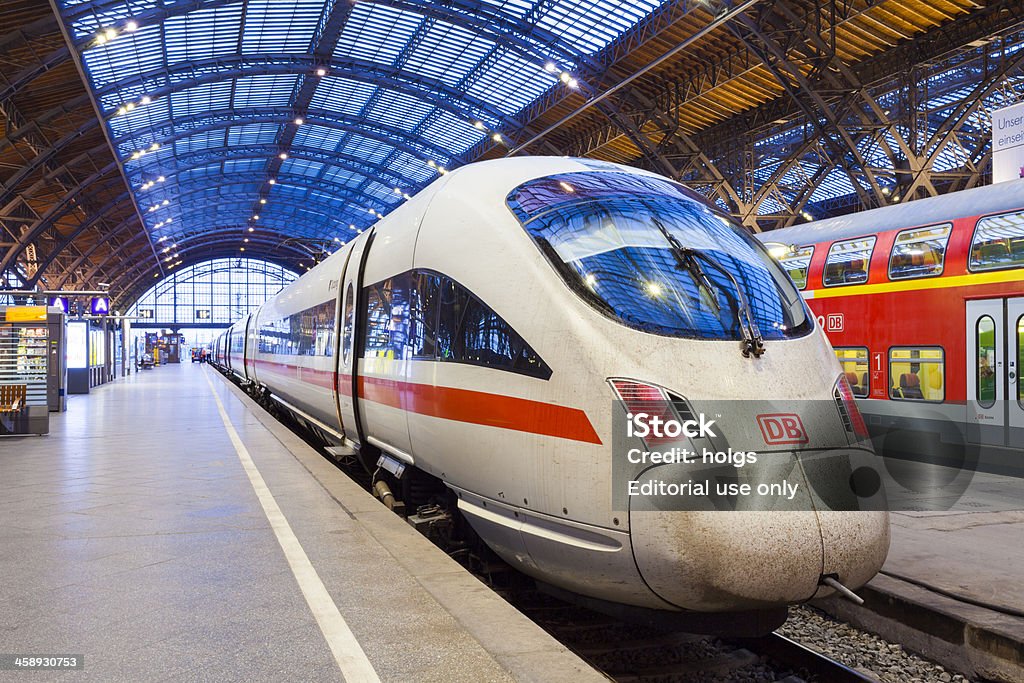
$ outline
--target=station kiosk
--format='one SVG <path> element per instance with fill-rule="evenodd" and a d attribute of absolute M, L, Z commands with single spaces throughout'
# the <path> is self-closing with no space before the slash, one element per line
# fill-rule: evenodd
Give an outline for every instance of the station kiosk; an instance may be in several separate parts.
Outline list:
<path fill-rule="evenodd" d="M 48 312 L 47 306 L 0 306 L 0 435 L 23 434 L 45 434 L 49 432 L 48 370 L 50 354 Z"/>

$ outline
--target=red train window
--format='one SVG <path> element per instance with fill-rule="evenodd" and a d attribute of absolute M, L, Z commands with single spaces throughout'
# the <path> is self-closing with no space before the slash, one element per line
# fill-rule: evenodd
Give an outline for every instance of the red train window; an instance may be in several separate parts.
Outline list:
<path fill-rule="evenodd" d="M 826 260 L 823 278 L 824 286 L 833 286 L 866 283 L 869 275 L 868 269 L 876 240 L 876 236 L 871 236 L 837 242 L 830 247 Z"/>
<path fill-rule="evenodd" d="M 996 216 L 991 216 L 981 219 L 978 223 L 972 243 L 969 264 L 970 271 L 994 270 L 1024 266 L 1024 210 Z"/>
<path fill-rule="evenodd" d="M 890 258 L 889 271 L 890 279 L 906 279 L 941 275 L 943 271 L 946 248 L 952 228 L 951 224 L 902 231 L 897 235 Z"/>

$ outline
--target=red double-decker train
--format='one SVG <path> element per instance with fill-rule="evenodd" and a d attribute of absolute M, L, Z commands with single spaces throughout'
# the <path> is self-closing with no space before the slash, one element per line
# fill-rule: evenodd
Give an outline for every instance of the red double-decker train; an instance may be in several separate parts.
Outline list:
<path fill-rule="evenodd" d="M 832 344 L 877 443 L 886 454 L 922 453 L 955 467 L 970 464 L 989 471 L 1024 474 L 1024 384 L 1018 379 L 1024 360 L 1024 183 L 1023 179 L 772 231 L 759 236 L 794 279 Z"/>

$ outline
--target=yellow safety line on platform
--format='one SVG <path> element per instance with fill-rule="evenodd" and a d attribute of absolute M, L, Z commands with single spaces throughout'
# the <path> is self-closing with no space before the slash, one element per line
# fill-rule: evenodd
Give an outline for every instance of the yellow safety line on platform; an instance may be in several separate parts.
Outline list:
<path fill-rule="evenodd" d="M 368 658 L 344 619 L 302 547 L 230 420 L 209 376 L 205 374 L 222 420 L 237 454 L 310 609 L 332 652 L 335 660 L 344 678 L 347 683 L 379 683 L 379 678 Z"/>

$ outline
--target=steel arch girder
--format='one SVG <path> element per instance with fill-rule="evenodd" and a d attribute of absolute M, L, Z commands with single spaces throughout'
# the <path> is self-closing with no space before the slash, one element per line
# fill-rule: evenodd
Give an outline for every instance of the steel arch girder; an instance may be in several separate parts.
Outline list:
<path fill-rule="evenodd" d="M 510 115 L 437 79 L 367 60 L 350 59 L 325 61 L 310 55 L 264 53 L 257 54 L 229 55 L 202 60 L 181 62 L 172 68 L 157 69 L 109 84 L 95 91 L 98 100 L 116 92 L 145 94 L 155 100 L 195 86 L 253 76 L 274 75 L 308 75 L 318 68 L 328 69 L 328 77 L 339 77 L 398 92 L 418 98 L 461 118 L 472 120 L 484 114 L 505 124 L 521 128 L 521 124 Z M 114 117 L 117 107 L 102 111 L 105 118 Z M 170 82 L 170 76 L 193 74 Z M 161 80 L 161 85 L 151 84 Z"/>
<path fill-rule="evenodd" d="M 42 217 L 33 223 L 21 238 L 19 246 L 9 248 L 0 260 L 0 272 L 5 271 L 23 250 L 27 244 L 35 240 L 47 229 L 53 225 L 58 218 L 73 210 L 79 195 L 87 188 L 98 182 L 116 168 L 116 162 L 112 163 L 91 175 L 69 192 Z M 113 180 L 105 183 L 103 190 L 115 184 L 123 184 L 122 178 L 118 174 Z"/>
<path fill-rule="evenodd" d="M 99 210 L 90 215 L 70 232 L 61 239 L 40 263 L 36 274 L 26 282 L 27 286 L 34 287 L 52 262 L 66 249 L 70 246 L 79 235 L 93 227 L 106 217 L 108 213 L 118 207 L 126 200 L 130 201 L 131 197 L 130 191 L 126 190 L 111 200 Z M 133 211 L 133 218 L 138 221 Z"/>
<path fill-rule="evenodd" d="M 54 288 L 59 289 L 63 288 L 73 273 L 89 259 L 99 247 L 107 243 L 102 240 L 97 240 L 95 244 L 80 255 L 71 265 L 55 282 Z M 139 230 L 131 237 L 111 250 L 102 263 L 106 263 L 109 258 L 117 251 L 125 248 L 143 238 L 148 238 L 147 232 Z M 110 236 L 117 235 L 127 228 L 138 225 L 138 219 L 134 215 L 123 221 L 111 231 Z M 83 275 L 82 282 L 88 282 L 102 269 L 97 263 L 93 263 L 91 268 Z"/>
<path fill-rule="evenodd" d="M 279 148 L 274 142 L 256 145 L 245 145 L 199 150 L 176 156 L 173 170 L 164 167 L 159 174 L 169 180 L 179 174 L 226 161 L 247 160 L 264 160 Z M 320 163 L 334 167 L 348 170 L 350 166 L 360 168 L 358 175 L 364 176 L 373 173 L 386 178 L 396 186 L 415 187 L 425 181 L 407 177 L 390 168 L 372 163 L 351 155 L 333 152 L 319 148 L 306 146 L 291 146 L 288 153 L 290 158 Z M 290 174 L 279 174 L 275 177 L 279 180 L 284 177 L 303 178 L 308 181 L 309 177 Z M 238 173 L 259 173 L 254 170 Z M 317 178 L 318 185 L 325 182 Z M 347 164 L 335 163 L 340 160 Z M 266 173 L 261 176 L 266 180 Z"/>
<path fill-rule="evenodd" d="M 430 17 L 458 27 L 475 29 L 475 33 L 487 36 L 496 44 L 513 47 L 523 56 L 535 59 L 542 63 L 549 58 L 561 57 L 574 64 L 587 60 L 587 56 L 578 53 L 566 44 L 562 36 L 508 14 L 486 3 L 469 0 L 447 0 L 443 3 L 424 3 L 411 0 L 374 0 L 375 5 L 387 6 L 424 17 Z M 219 7 L 239 0 L 192 0 L 173 4 L 169 9 L 151 10 L 131 17 L 142 26 L 202 9 Z M 104 0 L 64 10 L 63 15 L 71 23 L 87 14 L 90 10 L 108 8 L 123 4 L 117 0 Z M 74 40 L 76 47 L 80 50 L 92 38 L 91 34 Z"/>
<path fill-rule="evenodd" d="M 324 110 L 314 110 L 310 115 L 314 117 L 307 124 L 314 124 L 361 136 L 401 150 L 414 157 L 423 157 L 430 152 L 445 157 L 453 156 L 451 152 L 431 143 L 425 142 L 406 131 L 365 119 L 332 120 L 326 116 L 332 113 Z M 259 113 L 268 110 L 221 110 L 215 114 L 218 118 L 190 129 L 179 129 L 182 124 L 203 122 L 211 118 L 211 114 L 207 113 L 181 118 L 169 126 L 176 131 L 171 137 L 152 141 L 166 146 L 200 133 L 206 133 L 236 126 L 264 123 L 275 124 L 291 124 L 294 118 L 294 110 L 282 108 L 272 113 Z M 142 135 L 135 135 L 128 138 L 121 138 L 114 141 L 115 148 Z M 126 159 L 124 163 L 128 165 L 135 160 Z M 413 147 L 413 142 L 419 144 L 421 148 Z M 126 173 L 134 173 L 126 168 Z M 139 159 L 146 159 L 145 155 Z"/>

